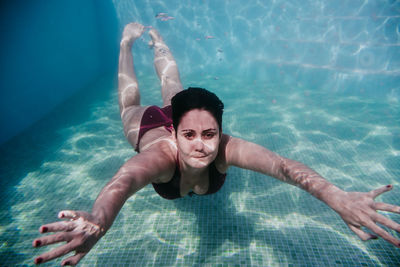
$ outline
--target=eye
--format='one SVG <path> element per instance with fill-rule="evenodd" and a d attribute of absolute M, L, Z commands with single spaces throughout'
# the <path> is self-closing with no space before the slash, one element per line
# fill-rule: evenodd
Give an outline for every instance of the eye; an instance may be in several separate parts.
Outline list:
<path fill-rule="evenodd" d="M 207 139 L 211 139 L 217 134 L 213 132 L 205 132 L 207 133 L 203 134 L 204 138 Z"/>
<path fill-rule="evenodd" d="M 186 138 L 189 139 L 189 140 L 194 138 L 195 136 L 195 134 L 193 132 L 189 131 L 190 132 L 186 132 L 182 135 Z"/>

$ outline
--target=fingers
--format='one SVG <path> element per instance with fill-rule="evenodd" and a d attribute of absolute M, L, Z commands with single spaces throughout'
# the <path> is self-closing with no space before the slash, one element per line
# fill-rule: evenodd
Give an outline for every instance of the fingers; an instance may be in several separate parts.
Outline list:
<path fill-rule="evenodd" d="M 400 224 L 397 223 L 380 214 L 376 213 L 373 217 L 373 219 L 374 221 L 379 223 L 385 226 L 398 232 L 400 232 Z M 399 241 L 398 243 L 400 243 Z"/>
<path fill-rule="evenodd" d="M 53 259 L 64 255 L 76 249 L 79 245 L 80 244 L 76 241 L 72 241 L 62 246 L 56 248 L 52 250 L 41 255 L 35 259 L 35 264 L 38 264 L 46 262 Z"/>
<path fill-rule="evenodd" d="M 399 213 L 400 215 L 400 207 L 398 206 L 392 205 L 390 204 L 377 202 L 377 203 L 374 204 L 374 208 L 377 210 L 388 211 L 388 212 Z"/>
<path fill-rule="evenodd" d="M 350 224 L 347 224 L 350 229 L 358 236 L 364 241 L 366 241 L 372 239 L 376 239 L 379 238 L 375 235 L 370 234 L 365 232 L 358 227 L 355 226 Z"/>
<path fill-rule="evenodd" d="M 395 238 L 383 229 L 377 225 L 372 221 L 364 225 L 366 227 L 373 231 L 373 232 L 387 241 L 400 248 L 400 241 Z"/>
<path fill-rule="evenodd" d="M 65 241 L 68 242 L 72 239 L 71 234 L 69 233 L 68 233 L 63 232 L 59 233 L 43 237 L 36 239 L 33 242 L 33 246 L 36 247 L 46 246 L 47 245 Z"/>
<path fill-rule="evenodd" d="M 377 189 L 370 191 L 369 193 L 373 199 L 374 199 L 381 194 L 391 190 L 394 187 L 391 185 L 387 185 L 382 187 L 381 187 Z"/>
<path fill-rule="evenodd" d="M 82 252 L 78 252 L 80 253 L 76 253 L 76 255 L 70 257 L 62 261 L 61 265 L 63 266 L 70 265 L 74 265 L 78 264 L 81 259 L 88 253 L 84 252 L 86 253 Z"/>
<path fill-rule="evenodd" d="M 39 232 L 41 233 L 54 232 L 65 231 L 69 231 L 73 230 L 74 226 L 74 224 L 68 221 L 60 221 L 62 222 L 57 222 L 44 225 L 43 225 L 39 228 Z"/>
<path fill-rule="evenodd" d="M 64 211 L 60 211 L 58 215 L 58 218 L 63 219 L 71 219 L 71 220 L 75 219 L 79 216 L 78 213 L 79 212 L 68 210 L 62 210 Z"/>
<path fill-rule="evenodd" d="M 68 241 L 71 240 L 70 236 L 68 232 L 73 230 L 75 228 L 75 224 L 72 222 L 63 221 L 61 222 L 57 222 L 44 225 L 39 228 L 39 232 L 41 233 L 54 232 L 61 232 L 59 233 L 35 239 L 32 243 L 33 247 L 39 247 L 64 241 Z"/>
<path fill-rule="evenodd" d="M 51 232 L 66 231 L 70 231 L 74 229 L 75 228 L 75 224 L 74 224 L 69 221 L 60 221 L 62 222 L 57 222 L 44 225 L 40 227 L 39 232 L 42 233 Z M 77 211 L 63 210 L 65 211 L 60 211 L 58 215 L 58 218 L 63 219 L 67 219 L 74 220 L 78 219 L 81 215 L 81 213 Z"/>

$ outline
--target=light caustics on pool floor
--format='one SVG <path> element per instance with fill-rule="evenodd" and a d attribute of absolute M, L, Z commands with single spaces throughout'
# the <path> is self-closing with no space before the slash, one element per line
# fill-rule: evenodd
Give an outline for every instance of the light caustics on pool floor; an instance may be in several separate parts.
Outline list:
<path fill-rule="evenodd" d="M 399 250 L 382 240 L 363 243 L 350 231 L 336 214 L 323 204 L 299 189 L 253 172 L 231 168 L 225 185 L 217 194 L 205 197 L 194 196 L 172 201 L 162 199 L 148 186 L 128 200 L 110 231 L 82 261 L 82 266 L 109 266 L 113 265 L 140 266 L 244 265 L 263 266 L 310 266 L 335 265 L 356 266 L 399 265 Z M 287 88 L 274 89 L 276 85 L 265 86 L 265 82 L 253 81 L 251 86 L 232 77 L 221 77 L 217 82 L 210 77 L 209 81 L 200 82 L 200 86 L 212 87 L 225 103 L 224 132 L 259 143 L 284 156 L 304 162 L 343 189 L 366 191 L 387 184 L 394 184 L 395 190 L 380 197 L 383 201 L 399 205 L 398 198 L 400 187 L 398 180 L 400 148 L 400 125 L 393 122 L 400 104 L 392 98 L 375 101 L 362 97 L 329 95 L 298 88 L 294 90 Z M 8 211 L 2 212 L 0 234 L 2 243 L 0 248 L 2 263 L 32 264 L 34 256 L 48 248 L 34 249 L 29 246 L 38 233 L 39 225 L 56 220 L 57 211 L 64 209 L 90 210 L 92 204 L 100 190 L 124 161 L 134 155 L 134 151 L 124 139 L 118 113 L 116 92 L 106 101 L 87 107 L 91 112 L 91 118 L 85 122 L 61 129 L 62 142 L 55 147 L 38 168 L 26 174 L 8 195 L 11 205 Z M 157 86 L 152 86 L 146 101 L 153 101 L 158 97 Z M 388 215 L 399 222 L 399 215 Z"/>

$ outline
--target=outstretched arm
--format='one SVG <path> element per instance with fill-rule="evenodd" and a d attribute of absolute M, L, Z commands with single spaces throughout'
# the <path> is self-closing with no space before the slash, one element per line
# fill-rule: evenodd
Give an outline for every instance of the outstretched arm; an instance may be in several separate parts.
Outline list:
<path fill-rule="evenodd" d="M 68 219 L 68 221 L 61 221 L 43 225 L 39 229 L 40 233 L 56 232 L 54 234 L 38 238 L 33 241 L 33 247 L 39 247 L 60 242 L 67 242 L 67 243 L 41 255 L 34 260 L 36 264 L 42 263 L 64 255 L 72 251 L 76 251 L 75 255 L 63 260 L 62 265 L 75 265 L 83 258 L 112 225 L 114 220 L 125 202 L 130 196 L 151 182 L 154 177 L 159 177 L 169 169 L 169 163 L 165 156 L 145 151 L 133 157 L 125 163 L 106 186 L 102 190 L 98 196 L 93 206 L 91 213 L 80 211 L 61 211 L 58 216 L 61 219 Z"/>
<path fill-rule="evenodd" d="M 256 171 L 276 178 L 287 183 L 300 187 L 328 205 L 339 214 L 351 230 L 363 240 L 367 240 L 376 238 L 380 236 L 394 245 L 400 248 L 400 240 L 395 238 L 375 223 L 378 223 L 396 231 L 400 233 L 400 224 L 396 223 L 377 212 L 379 210 L 400 213 L 400 207 L 384 203 L 380 203 L 373 201 L 377 196 L 392 189 L 391 184 L 366 193 L 356 192 L 345 192 L 327 181 L 321 176 L 313 170 L 299 162 L 282 157 L 259 145 L 236 138 L 230 137 L 225 149 L 225 156 L 227 164 Z M 365 232 L 360 228 L 364 226 L 373 231 L 376 235 L 370 234 Z"/>

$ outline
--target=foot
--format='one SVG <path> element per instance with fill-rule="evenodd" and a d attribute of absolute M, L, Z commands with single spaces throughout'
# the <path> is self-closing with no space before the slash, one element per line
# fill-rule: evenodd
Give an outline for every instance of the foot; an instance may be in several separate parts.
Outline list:
<path fill-rule="evenodd" d="M 157 46 L 155 45 L 163 44 L 163 40 L 161 36 L 157 30 L 155 29 L 151 29 L 149 32 L 149 34 L 152 40 L 149 42 L 149 46 L 152 47 Z"/>
<path fill-rule="evenodd" d="M 130 23 L 125 26 L 122 36 L 121 44 L 125 43 L 126 42 L 130 45 L 132 45 L 134 41 L 140 37 L 143 33 L 145 31 L 145 27 L 142 25 L 138 23 Z"/>

